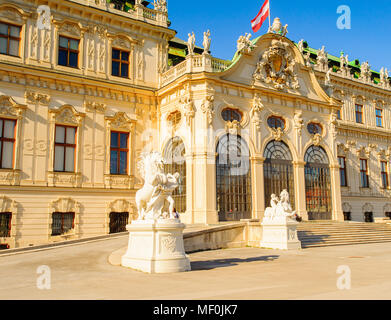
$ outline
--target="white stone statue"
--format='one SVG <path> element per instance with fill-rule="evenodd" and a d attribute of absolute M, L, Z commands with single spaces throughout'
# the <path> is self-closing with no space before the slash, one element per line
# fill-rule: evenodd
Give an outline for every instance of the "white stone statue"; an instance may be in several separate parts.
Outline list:
<path fill-rule="evenodd" d="M 242 53 L 249 54 L 255 47 L 252 43 L 250 39 L 252 36 L 252 34 L 248 33 L 247 32 L 244 36 L 240 36 L 238 40 L 237 41 L 237 49 L 239 53 Z"/>
<path fill-rule="evenodd" d="M 327 85 L 331 85 L 331 74 L 333 69 L 331 68 L 327 71 L 326 76 L 325 84 Z"/>
<path fill-rule="evenodd" d="M 275 194 L 271 195 L 271 201 L 270 203 L 271 207 L 267 208 L 262 223 L 262 239 L 259 245 L 264 248 L 290 250 L 296 250 L 301 248 L 301 243 L 298 238 L 297 229 L 298 222 L 294 218 L 296 216 L 296 211 L 293 211 L 289 201 L 289 194 L 287 190 L 283 190 L 280 195 L 280 200 Z"/>
<path fill-rule="evenodd" d="M 142 155 L 142 159 L 138 164 L 140 172 L 145 182 L 143 188 L 136 193 L 136 202 L 139 214 L 138 220 L 134 220 L 126 228 L 129 232 L 129 238 L 127 252 L 121 257 L 121 265 L 125 267 L 148 273 L 172 273 L 190 271 L 191 269 L 190 261 L 185 252 L 183 237 L 183 231 L 185 226 L 174 214 L 174 201 L 172 198 L 172 193 L 178 186 L 179 173 L 171 174 L 163 174 L 163 166 L 165 162 L 162 156 L 159 152 L 152 152 Z M 167 200 L 170 204 L 169 213 L 162 212 L 164 205 Z"/>
<path fill-rule="evenodd" d="M 142 159 L 138 165 L 141 174 L 144 180 L 144 185 L 136 194 L 136 203 L 139 216 L 138 220 L 175 219 L 174 210 L 174 201 L 172 197 L 173 191 L 178 187 L 179 183 L 178 181 L 180 176 L 179 173 L 171 174 L 165 174 L 163 170 L 165 161 L 160 153 L 156 152 L 150 152 L 152 153 L 142 155 Z M 167 200 L 169 204 L 169 212 L 162 212 L 162 211 Z"/>
<path fill-rule="evenodd" d="M 167 1 L 165 0 L 154 0 L 154 10 L 159 11 L 165 13 L 167 13 Z M 140 0 L 140 4 L 141 4 L 141 0 Z"/>
<path fill-rule="evenodd" d="M 188 46 L 188 53 L 189 55 L 193 55 L 195 46 L 195 35 L 193 31 L 192 34 L 190 32 L 188 35 L 187 48 Z"/>
<path fill-rule="evenodd" d="M 303 39 L 299 41 L 298 44 L 298 48 L 301 54 L 304 50 L 304 39 Z"/>
<path fill-rule="evenodd" d="M 279 219 L 283 218 L 284 219 L 288 218 L 288 219 L 292 218 L 296 215 L 296 211 L 293 211 L 290 204 L 289 198 L 289 194 L 287 190 L 283 190 L 280 195 L 280 200 L 274 193 L 271 197 L 271 207 L 267 208 L 265 212 L 265 218 L 271 220 Z"/>
<path fill-rule="evenodd" d="M 207 32 L 204 32 L 204 37 L 203 44 L 204 50 L 204 54 L 208 54 L 210 50 L 211 41 L 210 34 L 211 36 L 210 31 L 209 29 Z"/>
<path fill-rule="evenodd" d="M 326 51 L 325 50 L 325 46 L 321 46 L 323 47 L 319 50 L 318 49 L 317 62 L 317 66 L 322 70 L 320 71 L 324 71 L 328 70 L 328 55 Z"/>
<path fill-rule="evenodd" d="M 270 27 L 268 31 L 268 33 L 274 33 L 272 32 L 276 33 L 280 32 L 282 28 L 282 24 L 280 20 L 280 18 L 276 17 L 273 22 L 273 23 Z"/>
<path fill-rule="evenodd" d="M 364 81 L 370 82 L 371 78 L 371 74 L 370 66 L 368 61 L 367 61 L 363 63 L 362 62 L 360 70 L 361 69 L 360 79 Z"/>

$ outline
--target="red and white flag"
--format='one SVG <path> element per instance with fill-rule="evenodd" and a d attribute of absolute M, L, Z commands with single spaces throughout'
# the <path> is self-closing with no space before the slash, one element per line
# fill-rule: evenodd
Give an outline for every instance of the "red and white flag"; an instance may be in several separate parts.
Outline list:
<path fill-rule="evenodd" d="M 260 29 L 264 21 L 268 18 L 270 13 L 270 9 L 269 0 L 266 0 L 258 14 L 251 22 L 252 28 L 253 31 L 256 32 Z"/>

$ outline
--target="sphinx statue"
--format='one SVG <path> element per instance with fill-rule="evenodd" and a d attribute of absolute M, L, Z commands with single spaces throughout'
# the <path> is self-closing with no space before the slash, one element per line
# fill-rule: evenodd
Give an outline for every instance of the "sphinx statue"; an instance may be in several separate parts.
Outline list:
<path fill-rule="evenodd" d="M 289 194 L 287 190 L 283 190 L 280 195 L 280 199 L 274 194 L 271 195 L 271 207 L 268 207 L 265 211 L 265 218 L 269 220 L 272 220 L 284 218 L 293 219 L 296 215 L 296 211 L 293 211 L 289 200 Z"/>

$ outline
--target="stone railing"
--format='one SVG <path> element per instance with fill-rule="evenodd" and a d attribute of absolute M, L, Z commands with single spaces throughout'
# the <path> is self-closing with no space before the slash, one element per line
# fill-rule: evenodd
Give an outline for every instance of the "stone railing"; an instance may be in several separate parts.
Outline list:
<path fill-rule="evenodd" d="M 174 81 L 180 77 L 185 74 L 193 73 L 206 72 L 222 72 L 228 68 L 231 62 L 215 58 L 214 58 L 207 54 L 201 55 L 187 55 L 186 60 L 175 66 L 170 69 L 162 74 L 161 73 L 160 85 L 164 86 Z"/>
<path fill-rule="evenodd" d="M 167 13 L 160 11 L 148 8 L 142 5 L 135 5 L 133 9 L 131 9 L 127 12 L 118 7 L 115 3 L 108 3 L 104 0 L 97 1 L 95 0 L 67 0 L 69 1 L 83 4 L 87 6 L 94 7 L 113 13 L 126 17 L 147 22 L 152 24 L 161 26 L 168 27 L 168 17 Z"/>
<path fill-rule="evenodd" d="M 351 80 L 368 85 L 369 85 L 387 90 L 391 90 L 391 85 L 389 79 L 385 80 L 385 82 L 381 83 L 376 83 L 370 78 L 356 78 L 352 73 L 351 75 L 350 69 L 346 68 L 342 69 L 341 69 L 336 72 L 332 72 L 331 75 L 337 76 L 342 78 Z M 313 66 L 314 70 L 319 71 L 317 72 L 322 72 L 326 73 L 327 71 L 321 66 L 317 64 Z"/>
<path fill-rule="evenodd" d="M 215 73 L 216 72 L 220 72 L 224 71 L 230 66 L 231 62 L 229 61 L 224 60 L 216 58 L 212 58 L 212 67 Z"/>

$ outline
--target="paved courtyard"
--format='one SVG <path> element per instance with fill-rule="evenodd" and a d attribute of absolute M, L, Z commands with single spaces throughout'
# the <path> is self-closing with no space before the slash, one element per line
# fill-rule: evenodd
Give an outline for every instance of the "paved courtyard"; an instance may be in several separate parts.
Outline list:
<path fill-rule="evenodd" d="M 391 279 L 389 270 L 391 265 L 391 243 L 308 249 L 299 251 L 279 251 L 251 248 L 218 250 L 190 254 L 193 272 L 174 274 L 160 274 L 150 275 L 113 265 L 108 262 L 109 257 L 117 250 L 126 246 L 128 237 L 117 238 L 40 251 L 0 257 L 0 299 L 153 299 L 166 300 L 198 299 L 202 300 L 215 299 L 391 299 Z M 345 264 L 351 269 L 352 283 L 352 290 L 337 290 L 337 267 Z M 42 265 L 50 266 L 51 273 L 51 290 L 41 290 L 37 288 L 37 268 Z"/>

